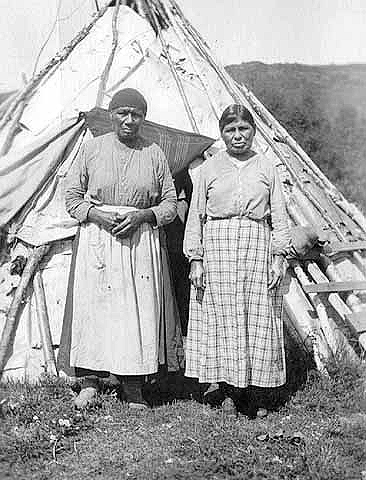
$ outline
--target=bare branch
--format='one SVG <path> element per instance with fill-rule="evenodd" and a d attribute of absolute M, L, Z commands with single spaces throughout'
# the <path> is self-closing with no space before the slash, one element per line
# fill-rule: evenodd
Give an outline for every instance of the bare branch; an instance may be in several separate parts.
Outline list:
<path fill-rule="evenodd" d="M 46 39 L 42 45 L 36 59 L 32 75 L 32 79 L 35 76 L 38 65 L 40 58 L 52 35 L 53 34 L 56 27 L 60 10 L 62 0 L 59 0 L 58 3 L 55 19 L 53 23 L 50 31 Z"/>

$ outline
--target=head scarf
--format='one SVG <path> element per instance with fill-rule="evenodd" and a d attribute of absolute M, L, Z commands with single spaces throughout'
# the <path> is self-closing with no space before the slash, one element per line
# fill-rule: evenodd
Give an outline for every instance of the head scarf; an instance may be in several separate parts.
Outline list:
<path fill-rule="evenodd" d="M 219 126 L 221 133 L 225 126 L 233 121 L 238 118 L 248 122 L 256 131 L 256 125 L 253 117 L 249 110 L 244 106 L 240 104 L 232 104 L 227 107 L 222 114 L 219 122 Z"/>
<path fill-rule="evenodd" d="M 147 109 L 147 103 L 145 99 L 141 93 L 134 89 L 130 88 L 125 88 L 115 93 L 112 98 L 109 105 L 109 112 L 117 108 L 124 107 L 134 107 L 142 111 L 144 115 L 146 115 Z"/>

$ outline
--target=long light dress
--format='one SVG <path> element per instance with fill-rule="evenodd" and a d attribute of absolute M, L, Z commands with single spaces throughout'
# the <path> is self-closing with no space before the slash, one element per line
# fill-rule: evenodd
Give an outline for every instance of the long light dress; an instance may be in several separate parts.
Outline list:
<path fill-rule="evenodd" d="M 171 361 L 170 369 L 179 368 L 179 326 L 174 330 L 176 337 L 167 338 L 165 325 L 164 290 L 159 230 L 146 223 L 142 224 L 131 237 L 119 239 L 95 224 L 87 222 L 88 211 L 93 206 L 102 210 L 124 213 L 131 210 L 151 208 L 155 215 L 158 228 L 174 220 L 176 213 L 176 194 L 167 161 L 160 147 L 141 138 L 133 149 L 120 142 L 113 132 L 85 142 L 68 176 L 68 185 L 66 193 L 66 207 L 71 216 L 79 220 L 81 225 L 74 265 L 74 277 L 69 292 L 71 299 L 69 309 L 71 317 L 68 332 L 70 366 L 93 371 L 108 372 L 118 375 L 143 375 L 156 373 L 159 363 Z M 161 339 L 170 340 L 170 344 L 162 345 Z"/>

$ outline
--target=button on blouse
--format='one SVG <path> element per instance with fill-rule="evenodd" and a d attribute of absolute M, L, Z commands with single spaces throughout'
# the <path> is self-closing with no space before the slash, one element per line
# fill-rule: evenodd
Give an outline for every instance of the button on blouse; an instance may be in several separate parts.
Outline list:
<path fill-rule="evenodd" d="M 208 219 L 228 218 L 238 216 L 244 216 L 258 221 L 270 219 L 273 228 L 272 237 L 272 249 L 274 254 L 287 254 L 290 242 L 290 238 L 285 203 L 280 180 L 274 165 L 261 154 L 256 154 L 248 160 L 241 161 L 232 157 L 225 151 L 220 151 L 202 164 L 197 184 L 193 188 L 193 194 L 185 232 L 184 247 L 184 253 L 190 259 L 203 259 L 203 249 L 202 236 L 204 223 Z"/>

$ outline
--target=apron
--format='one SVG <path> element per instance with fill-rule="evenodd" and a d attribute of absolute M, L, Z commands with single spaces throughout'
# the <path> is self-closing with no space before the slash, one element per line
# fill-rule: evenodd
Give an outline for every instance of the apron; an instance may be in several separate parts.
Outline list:
<path fill-rule="evenodd" d="M 72 326 L 70 350 L 70 366 L 99 371 L 105 371 L 120 375 L 142 375 L 155 373 L 158 369 L 159 357 L 159 328 L 161 319 L 162 297 L 162 275 L 159 230 L 146 223 L 141 224 L 131 237 L 120 239 L 113 236 L 107 231 L 92 223 L 88 223 L 81 226 L 74 273 L 72 312 Z M 136 209 L 130 207 L 112 206 L 101 206 L 100 210 L 117 212 L 122 214 Z"/>

